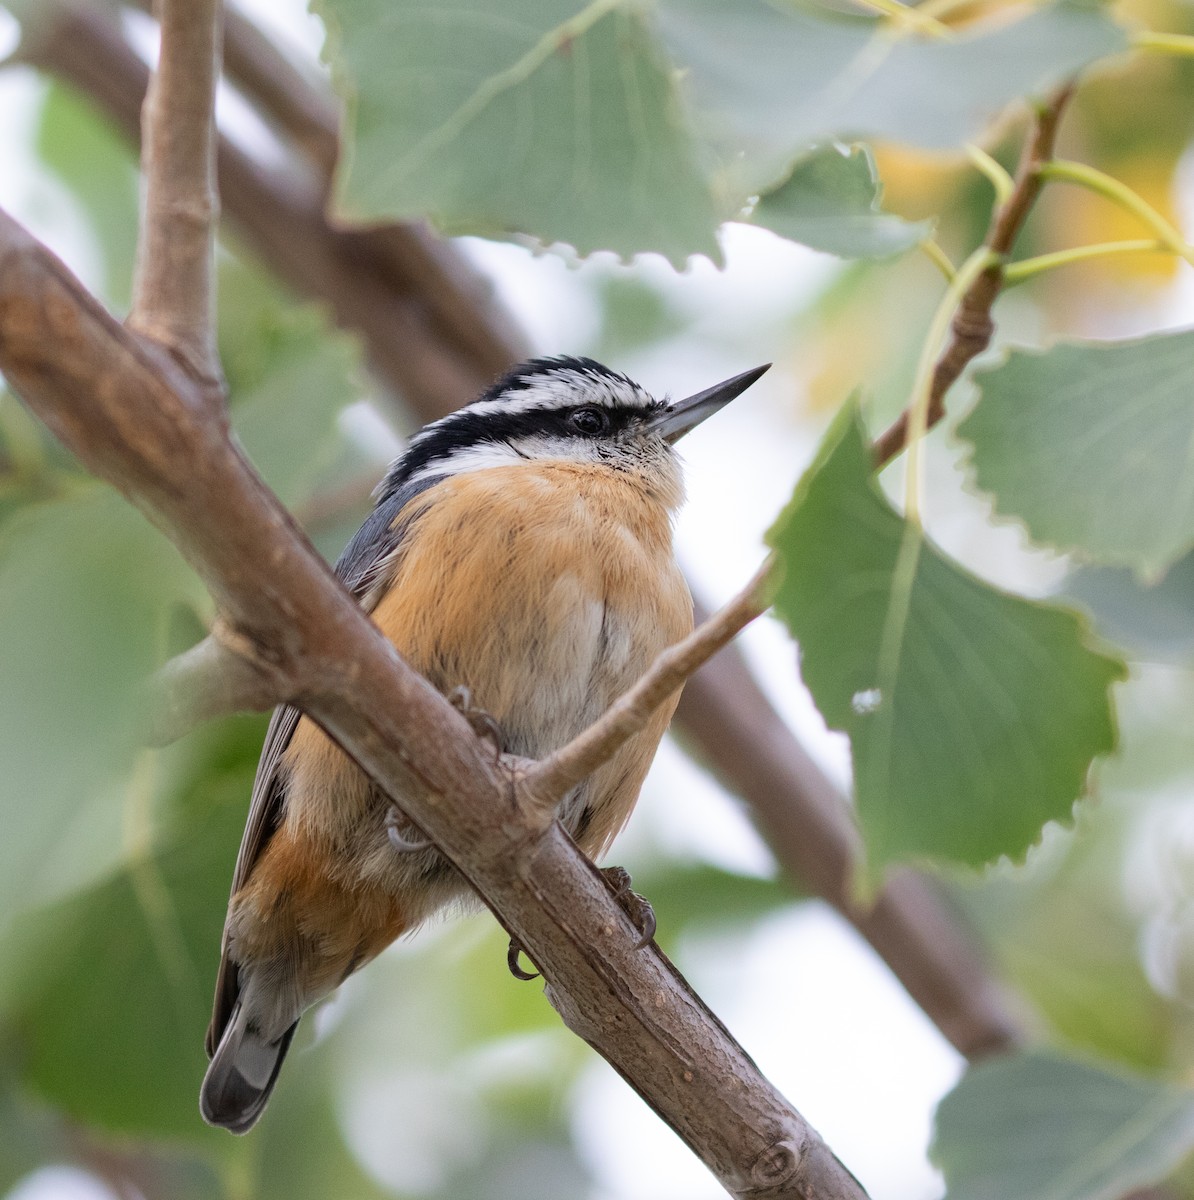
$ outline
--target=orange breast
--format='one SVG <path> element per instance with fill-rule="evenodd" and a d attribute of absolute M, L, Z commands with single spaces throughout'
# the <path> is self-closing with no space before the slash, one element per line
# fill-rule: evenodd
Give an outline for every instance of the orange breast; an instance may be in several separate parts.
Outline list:
<path fill-rule="evenodd" d="M 669 511 L 641 476 L 601 466 L 538 461 L 453 476 L 416 497 L 399 516 L 409 530 L 395 559 L 393 581 L 372 612 L 373 619 L 406 659 L 445 693 L 463 684 L 475 703 L 498 720 L 510 752 L 538 758 L 573 738 L 636 680 L 661 650 L 684 636 L 692 627 L 691 597 L 673 559 Z M 356 820 L 369 795 L 361 775 L 312 724 L 302 721 L 288 755 L 292 770 L 288 818 L 325 835 Z M 590 808 L 577 835 L 594 852 L 604 847 L 625 821 L 674 707 L 674 702 L 593 779 L 572 804 L 575 829 L 583 806 Z"/>

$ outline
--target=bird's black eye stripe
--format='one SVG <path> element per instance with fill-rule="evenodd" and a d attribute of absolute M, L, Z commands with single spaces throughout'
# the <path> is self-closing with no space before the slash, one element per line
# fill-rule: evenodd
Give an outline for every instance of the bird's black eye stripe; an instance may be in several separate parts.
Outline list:
<path fill-rule="evenodd" d="M 573 410 L 568 417 L 568 423 L 571 429 L 586 436 L 599 436 L 609 431 L 610 425 L 610 418 L 608 413 L 602 408 L 591 406 L 585 406 Z"/>
<path fill-rule="evenodd" d="M 615 435 L 655 416 L 667 406 L 661 400 L 633 406 L 609 406 L 593 404 L 559 407 L 546 404 L 528 409 L 478 411 L 467 407 L 425 428 L 392 466 L 379 492 L 379 504 L 396 493 L 407 481 L 432 464 L 449 462 L 454 454 L 477 446 L 505 443 L 519 452 L 516 445 L 521 439 L 541 437 L 576 437 L 601 438 Z"/>

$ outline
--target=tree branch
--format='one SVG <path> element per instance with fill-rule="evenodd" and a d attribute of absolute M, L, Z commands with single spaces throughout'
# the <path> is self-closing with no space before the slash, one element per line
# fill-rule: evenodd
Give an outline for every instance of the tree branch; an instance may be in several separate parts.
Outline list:
<path fill-rule="evenodd" d="M 331 95 L 320 87 L 265 34 L 234 5 L 229 3 L 224 8 L 224 65 L 226 74 L 258 107 L 279 134 L 293 142 L 326 178 L 330 178 L 338 157 L 339 106 Z M 139 0 L 139 6 L 148 9 L 150 0 Z"/>
<path fill-rule="evenodd" d="M 198 377 L 219 390 L 221 377 L 214 332 L 213 248 L 218 208 L 215 173 L 215 88 L 221 58 L 221 0 L 157 0 L 160 7 L 161 41 L 159 59 L 143 109 L 142 165 L 145 188 L 129 327 L 168 349 Z"/>
<path fill-rule="evenodd" d="M 155 674 L 146 687 L 146 745 L 166 746 L 205 720 L 235 712 L 269 710 L 282 700 L 276 681 L 253 662 L 251 649 L 242 646 L 240 653 L 228 648 L 216 633 L 169 661 Z M 235 636 L 217 621 L 217 629 L 231 641 Z"/>
<path fill-rule="evenodd" d="M 1056 91 L 1046 103 L 1034 110 L 1033 125 L 1021 155 L 1010 196 L 995 211 L 983 245 L 1001 258 L 1009 254 L 1043 185 L 1039 167 L 1053 157 L 1058 125 L 1075 86 L 1071 83 Z M 982 272 L 963 296 L 952 322 L 952 339 L 936 365 L 931 383 L 926 428 L 931 428 L 943 418 L 945 396 L 969 363 L 988 347 L 994 331 L 992 308 L 1003 286 L 1003 267 L 996 263 Z M 883 468 L 906 447 L 910 414 L 906 411 L 871 444 L 876 471 Z"/>
<path fill-rule="evenodd" d="M 813 1130 L 769 1083 L 656 948 L 636 949 L 638 935 L 597 872 L 554 822 L 526 801 L 518 779 L 472 733 L 463 717 L 401 659 L 334 576 L 209 412 L 200 385 L 114 322 L 55 257 L 8 217 L 0 213 L 0 366 L 15 391 L 87 467 L 119 488 L 165 530 L 208 584 L 235 639 L 225 641 L 322 726 L 449 856 L 543 971 L 552 1001 L 570 1026 L 613 1064 L 736 1196 L 859 1200 L 866 1194 Z"/>

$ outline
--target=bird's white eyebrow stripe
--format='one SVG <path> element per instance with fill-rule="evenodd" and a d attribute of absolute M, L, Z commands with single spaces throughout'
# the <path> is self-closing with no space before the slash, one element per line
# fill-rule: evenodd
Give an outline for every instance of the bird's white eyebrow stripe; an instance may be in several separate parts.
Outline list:
<path fill-rule="evenodd" d="M 565 370 L 557 370 L 541 377 L 532 378 L 523 386 L 496 399 L 475 401 L 459 411 L 475 414 L 500 412 L 512 415 L 542 409 L 557 409 L 561 407 L 561 395 L 565 388 L 575 396 L 574 405 L 598 404 L 608 407 L 635 407 L 648 408 L 657 403 L 651 395 L 634 383 L 613 378 L 596 378 L 584 372 Z"/>

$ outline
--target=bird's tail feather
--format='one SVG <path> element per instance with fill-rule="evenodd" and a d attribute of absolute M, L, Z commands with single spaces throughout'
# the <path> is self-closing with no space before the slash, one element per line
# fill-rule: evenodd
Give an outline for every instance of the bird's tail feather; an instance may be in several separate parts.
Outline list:
<path fill-rule="evenodd" d="M 277 1041 L 269 1042 L 249 1026 L 242 1003 L 238 1002 L 234 1007 L 203 1081 L 200 1098 L 200 1107 L 203 1118 L 210 1124 L 223 1127 L 242 1135 L 254 1125 L 266 1106 L 297 1025 L 297 1020 Z"/>

